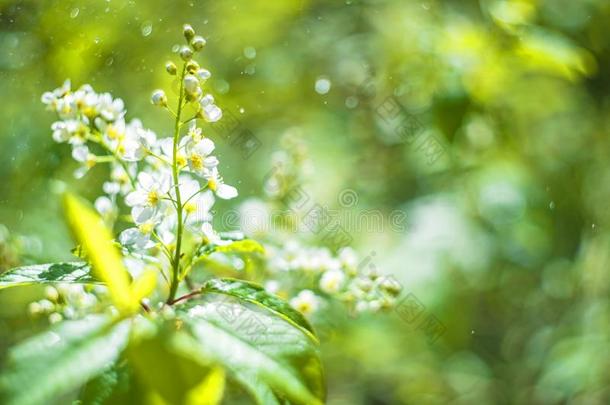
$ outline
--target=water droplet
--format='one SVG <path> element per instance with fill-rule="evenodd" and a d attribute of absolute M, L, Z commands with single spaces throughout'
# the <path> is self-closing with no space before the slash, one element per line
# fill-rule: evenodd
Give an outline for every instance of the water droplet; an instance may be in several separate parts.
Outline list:
<path fill-rule="evenodd" d="M 552 201 L 549 203 L 549 207 L 552 211 L 555 207 L 555 205 L 554 201 Z"/>
<path fill-rule="evenodd" d="M 352 109 L 357 107 L 359 103 L 359 101 L 357 97 L 353 96 L 350 96 L 346 98 L 345 103 L 346 107 Z"/>
<path fill-rule="evenodd" d="M 244 48 L 243 52 L 245 57 L 249 59 L 254 59 L 256 56 L 256 49 L 253 47 L 249 46 L 245 48 Z"/>
<path fill-rule="evenodd" d="M 243 107 L 239 109 L 239 111 L 242 115 L 245 111 L 245 110 Z"/>
<path fill-rule="evenodd" d="M 318 77 L 318 78 L 315 83 L 315 91 L 319 94 L 323 95 L 328 93 L 330 90 L 331 86 L 331 82 L 328 78 L 324 77 Z"/>
<path fill-rule="evenodd" d="M 149 36 L 152 32 L 153 28 L 152 24 L 149 22 L 145 22 L 141 27 L 141 32 L 144 37 L 145 37 Z"/>
<path fill-rule="evenodd" d="M 248 75 L 253 75 L 255 73 L 256 69 L 254 64 L 250 64 L 245 68 L 244 72 Z"/>
<path fill-rule="evenodd" d="M 70 13 L 70 17 L 74 19 L 75 18 L 79 15 L 79 10 L 80 12 L 79 8 L 74 8 Z"/>
<path fill-rule="evenodd" d="M 176 44 L 172 46 L 172 52 L 178 52 L 180 48 L 180 45 Z"/>

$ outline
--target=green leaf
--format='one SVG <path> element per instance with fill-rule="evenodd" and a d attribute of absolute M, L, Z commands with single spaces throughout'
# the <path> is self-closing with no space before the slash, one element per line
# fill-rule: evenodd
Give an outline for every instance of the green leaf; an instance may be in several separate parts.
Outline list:
<path fill-rule="evenodd" d="M 175 331 L 167 327 L 162 328 L 151 336 L 146 336 L 130 347 L 128 351 L 128 357 L 138 379 L 155 396 L 159 396 L 163 402 L 170 404 L 186 404 L 190 405 L 207 404 L 214 405 L 220 402 L 224 389 L 224 370 L 208 361 L 203 362 L 195 360 L 186 354 L 191 352 L 191 346 L 199 344 L 191 337 L 185 336 L 185 332 Z"/>
<path fill-rule="evenodd" d="M 245 239 L 243 240 L 235 241 L 227 245 L 221 246 L 216 246 L 214 250 L 218 252 L 241 253 L 265 253 L 264 247 L 256 241 L 249 239 Z"/>
<path fill-rule="evenodd" d="M 283 318 L 288 322 L 299 328 L 308 336 L 318 344 L 318 341 L 313 328 L 301 313 L 296 310 L 283 300 L 276 296 L 269 293 L 260 285 L 250 282 L 242 280 L 230 278 L 224 278 L 220 279 L 212 279 L 205 283 L 201 289 L 203 293 L 210 292 L 231 296 L 239 299 L 262 307 L 278 315 Z"/>
<path fill-rule="evenodd" d="M 79 283 L 83 284 L 100 283 L 91 273 L 91 270 L 88 264 L 83 262 L 62 262 L 21 267 L 12 269 L 0 274 L 0 289 L 24 285 L 39 283 Z"/>
<path fill-rule="evenodd" d="M 305 332 L 276 312 L 261 308 L 261 306 L 231 297 L 211 293 L 198 300 L 189 300 L 185 304 L 177 306 L 178 316 L 183 320 L 200 344 L 192 356 L 198 356 L 203 359 L 212 359 L 226 367 L 234 379 L 241 383 L 259 404 L 275 404 L 287 399 L 294 403 L 311 405 L 323 403 L 325 392 L 321 363 L 318 356 L 317 346 Z"/>
<path fill-rule="evenodd" d="M 124 265 L 121 254 L 113 240 L 112 234 L 96 211 L 72 194 L 64 194 L 64 201 L 65 214 L 70 228 L 78 243 L 82 244 L 92 265 L 93 273 L 106 284 L 113 302 L 120 311 L 128 314 L 136 312 L 140 306 L 140 300 L 152 292 L 156 283 L 156 277 L 153 271 L 145 272 L 140 279 L 132 284 L 130 275 Z"/>
<path fill-rule="evenodd" d="M 113 242 L 112 234 L 100 217 L 94 210 L 75 196 L 70 194 L 64 194 L 64 209 L 68 224 L 77 241 L 86 250 L 95 275 L 106 283 L 114 304 L 122 311 L 127 313 L 134 312 L 139 308 L 139 300 L 133 297 L 130 287 L 131 280 L 129 274 L 124 266 L 120 252 Z"/>
<path fill-rule="evenodd" d="M 46 332 L 28 339 L 9 351 L 7 360 L 0 375 L 0 403 L 7 405 L 31 405 L 48 403 L 74 390 L 115 362 L 127 342 L 129 331 L 129 321 L 116 322 L 103 315 L 95 315 L 80 320 L 63 322 Z"/>

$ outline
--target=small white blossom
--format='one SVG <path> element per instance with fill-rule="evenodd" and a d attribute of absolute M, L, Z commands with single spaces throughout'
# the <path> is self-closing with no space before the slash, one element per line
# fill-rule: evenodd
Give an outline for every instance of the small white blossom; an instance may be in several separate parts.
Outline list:
<path fill-rule="evenodd" d="M 225 184 L 216 167 L 211 168 L 213 169 L 206 169 L 203 174 L 204 178 L 208 181 L 208 185 L 209 189 L 213 191 L 219 198 L 224 199 L 230 199 L 235 198 L 238 194 L 237 190 L 235 187 Z"/>
<path fill-rule="evenodd" d="M 231 243 L 231 241 L 224 240 L 213 230 L 212 226 L 208 221 L 202 224 L 201 230 L 203 234 L 204 241 L 209 244 L 218 245 L 222 246 L 223 245 L 227 245 Z"/>
<path fill-rule="evenodd" d="M 169 173 L 163 172 L 157 172 L 153 174 L 146 172 L 142 172 L 138 174 L 136 189 L 125 197 L 125 202 L 129 207 L 134 207 L 138 206 L 151 208 L 155 209 L 162 203 L 162 199 L 167 196 L 170 189 L 171 179 Z"/>
<path fill-rule="evenodd" d="M 334 294 L 340 291 L 343 285 L 345 279 L 345 275 L 342 271 L 337 269 L 333 269 L 325 272 L 322 276 L 319 284 L 321 290 L 329 294 Z"/>
<path fill-rule="evenodd" d="M 310 315 L 316 312 L 319 308 L 319 298 L 310 290 L 302 290 L 297 296 L 290 300 L 290 305 L 294 308 L 300 312 L 305 315 Z"/>
<path fill-rule="evenodd" d="M 151 101 L 153 105 L 160 106 L 166 106 L 167 104 L 167 96 L 166 96 L 164 91 L 159 89 L 153 92 L 151 97 Z"/>

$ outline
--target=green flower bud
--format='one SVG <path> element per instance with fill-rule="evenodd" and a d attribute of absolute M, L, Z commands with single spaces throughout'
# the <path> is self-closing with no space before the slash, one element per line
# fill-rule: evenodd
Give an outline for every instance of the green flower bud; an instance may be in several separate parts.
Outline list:
<path fill-rule="evenodd" d="M 164 91 L 159 89 L 154 91 L 151 97 L 151 101 L 153 105 L 160 106 L 166 106 L 167 104 L 167 98 Z"/>
<path fill-rule="evenodd" d="M 203 37 L 199 36 L 195 36 L 190 43 L 192 47 L 195 51 L 200 51 L 206 45 L 206 41 Z"/>
<path fill-rule="evenodd" d="M 177 69 L 176 65 L 172 62 L 171 61 L 166 63 L 166 71 L 171 75 L 176 75 L 177 71 Z"/>
<path fill-rule="evenodd" d="M 180 56 L 184 61 L 190 61 L 193 55 L 193 51 L 187 46 L 183 46 L 180 50 L 179 52 Z"/>
<path fill-rule="evenodd" d="M 195 35 L 195 32 L 193 28 L 190 24 L 184 24 L 183 27 L 183 33 L 187 41 L 191 41 Z"/>
<path fill-rule="evenodd" d="M 186 68 L 188 73 L 192 74 L 196 73 L 199 69 L 199 65 L 196 61 L 192 60 L 191 60 L 187 63 Z"/>

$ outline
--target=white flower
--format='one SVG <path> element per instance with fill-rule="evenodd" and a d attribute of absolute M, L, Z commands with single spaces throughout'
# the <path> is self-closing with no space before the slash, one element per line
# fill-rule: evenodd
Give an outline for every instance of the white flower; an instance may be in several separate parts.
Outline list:
<path fill-rule="evenodd" d="M 219 198 L 224 199 L 231 199 L 237 196 L 238 193 L 235 187 L 225 184 L 223 180 L 220 176 L 218 171 L 216 167 L 209 169 L 205 169 L 203 174 L 204 178 L 208 181 L 208 185 L 209 189 L 213 191 Z"/>
<path fill-rule="evenodd" d="M 161 153 L 169 165 L 173 165 L 173 138 L 169 137 L 161 139 L 157 141 L 156 147 L 161 150 Z M 177 164 L 179 169 L 183 168 L 187 163 L 186 156 L 185 158 L 184 151 L 185 147 L 188 141 L 188 137 L 183 137 L 180 142 L 177 148 L 176 159 Z"/>
<path fill-rule="evenodd" d="M 358 260 L 357 256 L 355 252 L 352 248 L 348 247 L 343 247 L 345 248 L 340 249 L 338 253 L 338 257 L 341 265 L 348 269 L 356 269 L 358 264 Z"/>
<path fill-rule="evenodd" d="M 124 195 L 132 191 L 132 185 L 130 180 L 130 176 L 134 177 L 137 169 L 136 165 L 132 164 L 127 167 L 129 174 L 127 173 L 122 165 L 113 162 L 112 169 L 110 175 L 111 181 L 104 183 L 103 188 L 104 192 L 110 195 L 120 193 Z"/>
<path fill-rule="evenodd" d="M 305 315 L 310 315 L 317 311 L 319 307 L 319 300 L 317 296 L 310 290 L 305 289 L 301 291 L 298 295 L 290 300 L 290 305 L 294 308 L 300 312 Z"/>
<path fill-rule="evenodd" d="M 231 241 L 223 240 L 221 238 L 213 229 L 211 224 L 208 221 L 202 224 L 201 230 L 203 234 L 204 241 L 208 244 L 218 245 L 220 246 L 227 245 L 231 243 Z"/>
<path fill-rule="evenodd" d="M 167 97 L 164 91 L 159 89 L 153 92 L 151 96 L 151 101 L 153 105 L 158 106 L 166 106 L 167 104 Z"/>
<path fill-rule="evenodd" d="M 222 118 L 222 111 L 218 106 L 214 105 L 208 105 L 210 106 L 203 107 L 203 115 L 206 121 L 211 123 L 216 122 Z"/>
<path fill-rule="evenodd" d="M 97 108 L 101 117 L 107 121 L 111 122 L 123 117 L 125 113 L 123 100 L 119 98 L 113 99 L 110 93 L 103 93 L 98 96 L 98 103 Z"/>
<path fill-rule="evenodd" d="M 120 243 L 125 246 L 130 246 L 138 250 L 144 250 L 152 248 L 155 244 L 151 239 L 151 236 L 155 223 L 149 222 L 136 227 L 129 228 L 125 230 L 120 234 L 119 239 Z"/>
<path fill-rule="evenodd" d="M 106 196 L 100 196 L 95 200 L 94 205 L 95 208 L 100 214 L 104 220 L 109 221 L 113 220 L 118 212 L 118 209 L 115 204 L 111 199 Z"/>
<path fill-rule="evenodd" d="M 333 269 L 325 272 L 322 276 L 319 283 L 321 290 L 327 293 L 332 294 L 339 292 L 339 291 L 343 285 L 345 279 L 345 275 L 342 271 L 337 269 Z"/>
<path fill-rule="evenodd" d="M 214 198 L 212 193 L 208 190 L 200 193 L 201 187 L 198 181 L 192 179 L 187 176 L 180 177 L 180 183 L 179 187 L 183 203 L 183 208 L 186 216 L 185 223 L 188 225 L 200 224 L 200 223 L 213 220 L 210 211 L 214 203 Z"/>
<path fill-rule="evenodd" d="M 215 122 L 221 119 L 222 115 L 222 111 L 219 107 L 214 104 L 214 99 L 212 95 L 208 94 L 202 97 L 200 101 L 201 111 L 203 118 L 208 122 Z"/>
<path fill-rule="evenodd" d="M 53 139 L 57 142 L 68 142 L 73 145 L 80 145 L 85 143 L 89 131 L 88 127 L 81 122 L 76 120 L 69 119 L 64 121 L 58 121 L 52 124 L 51 128 L 53 131 Z"/>
<path fill-rule="evenodd" d="M 167 195 L 170 189 L 171 181 L 169 173 L 160 171 L 151 173 L 145 172 L 139 172 L 137 180 L 136 189 L 125 197 L 125 203 L 131 207 L 141 206 L 155 209 L 161 204 L 163 197 Z"/>
<path fill-rule="evenodd" d="M 96 156 L 90 153 L 88 147 L 85 145 L 78 145 L 73 147 L 72 156 L 77 162 L 81 163 L 81 166 L 74 173 L 75 178 L 81 178 L 86 174 L 88 170 L 96 164 Z"/>
<path fill-rule="evenodd" d="M 186 156 L 189 168 L 196 173 L 202 174 L 204 170 L 215 168 L 219 163 L 216 157 L 211 155 L 215 147 L 214 142 L 208 138 L 204 138 L 197 142 L 191 142 L 186 144 Z"/>
<path fill-rule="evenodd" d="M 57 110 L 57 101 L 63 97 L 70 92 L 71 87 L 71 83 L 69 79 L 67 79 L 62 86 L 50 92 L 46 92 L 42 95 L 41 100 L 43 103 L 47 105 L 48 109 L 53 110 Z"/>

